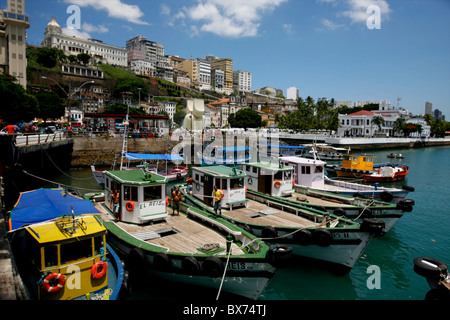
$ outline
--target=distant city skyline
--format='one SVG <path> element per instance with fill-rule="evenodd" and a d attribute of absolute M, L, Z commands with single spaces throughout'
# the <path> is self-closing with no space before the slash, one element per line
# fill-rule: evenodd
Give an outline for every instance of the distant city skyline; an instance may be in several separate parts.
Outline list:
<path fill-rule="evenodd" d="M 30 27 L 27 31 L 27 44 L 41 45 L 46 25 L 55 17 L 65 33 L 97 39 L 114 46 L 125 47 L 127 40 L 139 35 L 164 45 L 166 54 L 189 58 L 202 58 L 208 55 L 233 59 L 233 70 L 244 70 L 252 73 L 252 90 L 267 87 L 279 88 L 286 92 L 289 87 L 299 88 L 301 98 L 311 96 L 316 100 L 323 97 L 352 101 L 376 101 L 389 100 L 396 107 L 399 100 L 400 106 L 415 114 L 424 114 L 426 100 L 445 115 L 450 114 L 450 20 L 450 1 L 426 0 L 403 1 L 399 0 L 320 0 L 310 1 L 276 0 L 243 1 L 231 0 L 174 0 L 170 1 L 102 0 L 27 0 L 25 14 L 30 16 Z M 0 0 L 0 9 L 6 9 L 6 0 Z M 366 11 L 371 5 L 380 10 Z M 79 8 L 79 17 L 74 9 Z"/>

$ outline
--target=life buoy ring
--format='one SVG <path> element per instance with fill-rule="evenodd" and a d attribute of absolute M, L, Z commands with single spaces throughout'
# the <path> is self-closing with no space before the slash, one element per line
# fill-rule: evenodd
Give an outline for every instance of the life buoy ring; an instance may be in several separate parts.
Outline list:
<path fill-rule="evenodd" d="M 292 185 L 294 188 L 295 184 L 295 179 L 292 179 Z"/>
<path fill-rule="evenodd" d="M 280 181 L 275 181 L 274 183 L 274 187 L 277 189 L 279 189 L 282 184 Z"/>
<path fill-rule="evenodd" d="M 170 205 L 169 204 L 169 199 L 167 195 L 165 201 L 166 199 L 166 206 Z"/>
<path fill-rule="evenodd" d="M 134 209 L 134 203 L 130 201 L 129 200 L 126 204 L 126 210 L 130 212 L 132 212 Z"/>
<path fill-rule="evenodd" d="M 55 293 L 61 290 L 64 286 L 65 282 L 65 278 L 62 274 L 58 273 L 51 273 L 45 277 L 42 284 L 45 291 L 49 293 Z"/>
<path fill-rule="evenodd" d="M 98 279 L 102 278 L 106 273 L 107 271 L 107 263 L 103 261 L 98 261 L 92 266 L 91 270 L 91 274 L 93 278 Z"/>

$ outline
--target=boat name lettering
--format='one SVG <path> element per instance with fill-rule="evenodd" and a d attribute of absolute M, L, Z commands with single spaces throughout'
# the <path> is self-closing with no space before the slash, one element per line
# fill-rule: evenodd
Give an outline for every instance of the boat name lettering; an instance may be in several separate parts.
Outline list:
<path fill-rule="evenodd" d="M 139 209 L 143 209 L 149 207 L 160 206 L 164 205 L 164 204 L 163 200 L 157 200 L 155 201 L 140 203 L 139 207 L 141 208 Z"/>
<path fill-rule="evenodd" d="M 230 264 L 229 262 L 228 269 L 233 270 L 246 270 L 247 268 L 246 263 L 238 262 L 240 263 L 236 262 L 231 262 Z"/>
<path fill-rule="evenodd" d="M 333 232 L 332 234 L 334 239 L 349 239 L 350 237 L 348 232 Z"/>

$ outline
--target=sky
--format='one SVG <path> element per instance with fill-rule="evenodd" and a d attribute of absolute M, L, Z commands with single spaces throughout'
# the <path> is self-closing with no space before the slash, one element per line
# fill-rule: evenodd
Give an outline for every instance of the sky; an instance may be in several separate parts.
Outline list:
<path fill-rule="evenodd" d="M 244 70 L 252 73 L 252 90 L 267 86 L 283 90 L 284 95 L 289 87 L 297 87 L 302 98 L 310 96 L 316 100 L 323 97 L 338 100 L 363 101 L 375 101 L 388 100 L 396 107 L 402 107 L 415 114 L 424 114 L 426 101 L 432 102 L 433 109 L 439 109 L 450 118 L 450 0 L 165 0 L 25 0 L 25 12 L 30 18 L 31 23 L 27 33 L 27 43 L 35 45 L 41 45 L 47 23 L 55 17 L 65 33 L 100 40 L 107 44 L 124 47 L 127 40 L 138 35 L 164 45 L 166 55 L 175 55 L 185 58 L 203 58 L 207 55 L 233 59 L 233 70 Z M 6 8 L 6 0 L 0 0 L 0 8 Z M 79 8 L 79 19 L 74 9 Z"/>

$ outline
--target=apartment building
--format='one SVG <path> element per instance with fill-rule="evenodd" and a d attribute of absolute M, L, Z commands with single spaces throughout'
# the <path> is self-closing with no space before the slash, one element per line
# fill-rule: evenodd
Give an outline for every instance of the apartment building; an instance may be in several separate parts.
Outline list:
<path fill-rule="evenodd" d="M 30 26 L 30 21 L 29 17 L 25 15 L 25 0 L 7 0 L 7 8 L 4 10 L 0 10 L 0 71 L 9 73 L 17 78 L 19 84 L 26 88 L 27 79 L 26 70 L 27 65 L 26 52 L 26 31 Z"/>
<path fill-rule="evenodd" d="M 235 70 L 237 71 L 233 71 L 233 88 L 239 92 L 251 92 L 252 90 L 252 75 L 249 71 Z"/>
<path fill-rule="evenodd" d="M 224 91 L 230 94 L 233 92 L 233 60 L 228 58 L 223 58 L 219 59 L 213 60 L 211 62 L 211 70 L 219 69 L 223 71 L 224 71 Z"/>

